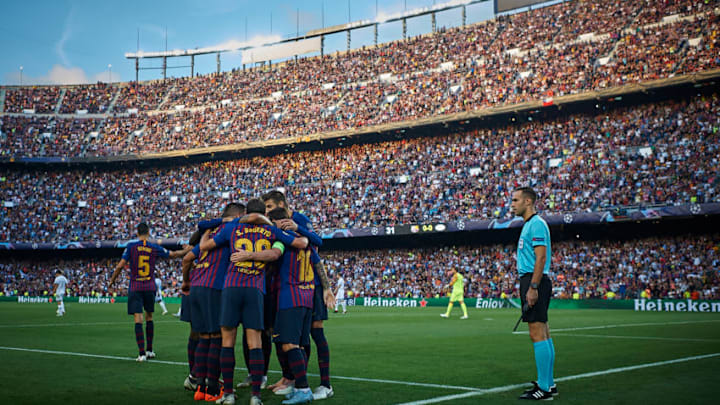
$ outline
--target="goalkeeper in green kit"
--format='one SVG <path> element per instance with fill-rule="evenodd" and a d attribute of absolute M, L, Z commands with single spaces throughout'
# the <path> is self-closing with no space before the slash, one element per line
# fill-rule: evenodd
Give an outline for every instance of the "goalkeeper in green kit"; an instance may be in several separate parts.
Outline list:
<path fill-rule="evenodd" d="M 460 319 L 468 319 L 467 307 L 464 302 L 464 294 L 465 280 L 462 274 L 457 271 L 456 269 L 452 269 L 453 276 L 451 282 L 447 285 L 448 289 L 452 285 L 452 291 L 449 304 L 446 313 L 439 315 L 444 318 L 448 318 L 453 307 L 453 303 L 459 301 L 461 307 L 463 311 L 463 315 Z"/>

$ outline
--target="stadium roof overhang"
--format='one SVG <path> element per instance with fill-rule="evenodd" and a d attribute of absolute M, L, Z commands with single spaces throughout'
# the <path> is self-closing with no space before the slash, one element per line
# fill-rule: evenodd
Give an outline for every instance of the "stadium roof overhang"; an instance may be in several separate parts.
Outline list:
<path fill-rule="evenodd" d="M 309 31 L 303 35 L 284 39 L 278 36 L 272 37 L 265 37 L 249 42 L 237 42 L 217 46 L 191 49 L 150 52 L 139 51 L 125 53 L 126 59 L 143 59 L 192 56 L 238 51 L 291 42 L 333 34 L 351 30 L 364 28 L 376 25 L 404 20 L 475 4 L 487 2 L 492 0 L 451 0 L 444 3 L 393 14 L 381 14 L 374 20 L 362 20 Z"/>

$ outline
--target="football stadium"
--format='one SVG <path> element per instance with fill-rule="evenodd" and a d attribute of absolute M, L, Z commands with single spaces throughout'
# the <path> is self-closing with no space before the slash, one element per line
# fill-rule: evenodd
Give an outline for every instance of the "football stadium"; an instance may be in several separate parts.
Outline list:
<path fill-rule="evenodd" d="M 95 3 L 72 1 L 5 4 L 0 72 L 0 393 L 2 404 L 134 403 L 299 404 L 322 401 L 339 404 L 461 404 L 557 401 L 568 403 L 711 403 L 720 363 L 720 0 L 400 0 L 207 1 Z"/>

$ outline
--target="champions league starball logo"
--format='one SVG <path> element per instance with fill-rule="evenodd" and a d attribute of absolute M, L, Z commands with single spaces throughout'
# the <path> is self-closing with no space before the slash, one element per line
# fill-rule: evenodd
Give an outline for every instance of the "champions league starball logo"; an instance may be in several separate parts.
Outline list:
<path fill-rule="evenodd" d="M 570 214 L 565 214 L 563 218 L 564 222 L 568 224 L 572 223 L 573 219 L 573 216 Z"/>
<path fill-rule="evenodd" d="M 371 234 L 373 235 L 377 235 L 378 233 L 378 229 L 375 227 L 374 226 L 371 230 Z"/>
<path fill-rule="evenodd" d="M 464 221 L 458 221 L 457 223 L 457 227 L 459 230 L 463 230 L 465 229 L 465 225 Z"/>
<path fill-rule="evenodd" d="M 702 209 L 700 205 L 698 204 L 692 204 L 690 207 L 690 212 L 695 215 L 697 215 L 701 213 Z"/>

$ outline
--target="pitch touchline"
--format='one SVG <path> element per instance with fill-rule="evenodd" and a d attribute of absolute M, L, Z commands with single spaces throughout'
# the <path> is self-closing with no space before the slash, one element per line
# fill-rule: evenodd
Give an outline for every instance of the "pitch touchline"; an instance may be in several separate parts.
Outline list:
<path fill-rule="evenodd" d="M 630 339 L 650 340 L 673 341 L 679 341 L 702 342 L 720 342 L 720 339 L 712 339 L 690 338 L 675 338 L 659 337 L 637 336 L 606 335 L 575 334 L 558 333 L 560 334 L 553 334 L 553 336 L 564 336 L 577 337 L 600 338 Z"/>
<path fill-rule="evenodd" d="M 4 325 L 0 325 L 0 328 L 20 328 L 43 327 L 54 327 L 77 326 L 85 326 L 108 325 L 129 325 L 129 321 L 125 321 L 123 322 L 119 321 L 117 322 L 102 322 L 80 323 L 63 323 L 41 324 L 20 324 Z M 158 321 L 154 321 L 154 323 L 177 323 L 177 320 L 160 320 Z"/>
<path fill-rule="evenodd" d="M 710 358 L 720 356 L 720 352 L 711 354 L 701 355 L 682 358 L 672 360 L 649 363 L 631 366 L 622 367 L 564 377 L 559 378 L 555 378 L 555 382 L 560 382 L 611 374 L 647 368 Z M 497 393 L 505 392 L 528 387 L 528 383 L 516 384 L 503 386 L 487 389 L 468 392 L 462 394 L 448 395 L 429 399 L 404 403 L 397 405 L 420 405 L 431 404 L 465 398 Z"/>
<path fill-rule="evenodd" d="M 336 376 L 332 375 L 333 379 L 378 383 L 403 385 L 457 390 L 478 392 L 480 388 L 437 384 L 377 379 L 357 377 Z M 128 357 L 114 356 L 72 352 L 22 348 L 0 346 L 0 350 L 4 350 L 50 354 L 94 358 L 120 360 L 125 361 L 136 361 L 135 358 Z M 187 362 L 180 362 L 157 360 L 148 360 L 147 364 L 157 363 L 162 364 L 187 366 Z M 281 374 L 281 371 L 269 370 L 270 373 Z M 236 367 L 237 370 L 242 370 L 247 371 L 247 368 Z M 309 376 L 319 377 L 319 375 L 308 373 Z"/>
<path fill-rule="evenodd" d="M 720 322 L 720 320 L 705 320 L 701 321 L 686 321 L 668 322 L 646 323 L 623 324 L 607 325 L 571 328 L 555 329 L 551 328 L 551 333 L 556 332 L 575 331 L 586 330 L 605 329 L 625 327 L 655 326 L 672 325 L 688 324 L 703 323 L 709 323 Z M 518 331 L 516 332 L 511 332 L 514 334 L 528 334 L 528 331 Z"/>

